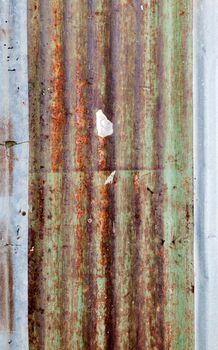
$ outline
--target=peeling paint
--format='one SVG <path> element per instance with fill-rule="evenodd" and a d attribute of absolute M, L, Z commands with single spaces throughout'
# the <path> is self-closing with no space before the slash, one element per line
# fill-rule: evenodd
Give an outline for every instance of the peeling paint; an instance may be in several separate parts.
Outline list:
<path fill-rule="evenodd" d="M 96 123 L 98 136 L 102 137 L 103 138 L 109 136 L 113 134 L 113 123 L 110 121 L 108 119 L 104 113 L 103 114 L 102 110 L 98 110 L 96 113 Z"/>
<path fill-rule="evenodd" d="M 113 171 L 107 178 L 105 182 L 105 185 L 113 183 L 114 178 L 116 171 Z"/>

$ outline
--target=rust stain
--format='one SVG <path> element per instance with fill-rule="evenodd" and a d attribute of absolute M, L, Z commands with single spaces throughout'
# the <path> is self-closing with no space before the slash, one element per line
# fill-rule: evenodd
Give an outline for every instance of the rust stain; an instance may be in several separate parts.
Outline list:
<path fill-rule="evenodd" d="M 115 339 L 114 319 L 115 311 L 114 288 L 114 260 L 114 238 L 113 234 L 114 216 L 114 200 L 113 195 L 114 189 L 107 186 L 103 185 L 99 187 L 99 203 L 98 214 L 97 218 L 98 222 L 97 225 L 99 233 L 100 249 L 100 257 L 98 263 L 103 272 L 102 277 L 106 280 L 105 289 L 102 294 L 100 294 L 96 301 L 96 307 L 101 307 L 102 302 L 104 306 L 104 312 L 101 319 L 96 318 L 95 321 L 97 325 L 99 321 L 104 323 L 105 329 L 105 333 L 104 348 L 113 348 Z M 96 348 L 102 349 L 97 341 Z"/>
<path fill-rule="evenodd" d="M 98 154 L 99 158 L 99 170 L 105 170 L 107 167 L 107 146 L 108 142 L 106 138 L 105 139 L 101 138 L 99 138 Z"/>
<path fill-rule="evenodd" d="M 76 106 L 75 110 L 76 118 L 76 148 L 75 152 L 76 164 L 76 170 L 83 170 L 87 168 L 87 146 L 89 143 L 89 139 L 87 134 L 88 122 L 87 116 L 86 97 L 86 89 L 88 84 L 86 80 L 82 78 L 82 69 L 80 64 L 77 64 L 76 75 Z"/>
<path fill-rule="evenodd" d="M 81 276 L 81 270 L 84 260 L 84 242 L 86 234 L 86 233 L 83 228 L 83 223 L 85 218 L 84 215 L 84 185 L 85 180 L 83 179 L 82 178 L 80 187 L 77 191 L 75 195 L 75 201 L 77 217 L 76 233 L 76 248 L 75 246 L 76 253 L 75 262 L 76 260 L 77 274 Z"/>
<path fill-rule="evenodd" d="M 51 82 L 52 90 L 51 116 L 51 125 L 52 129 L 51 133 L 52 151 L 52 171 L 55 172 L 61 168 L 63 164 L 63 147 L 62 143 L 65 121 L 65 115 L 66 115 L 64 103 L 64 81 L 63 54 L 63 46 L 61 43 L 61 37 L 59 33 L 56 33 L 53 38 L 54 50 L 52 67 L 53 75 Z M 60 9 L 54 9 L 54 27 L 60 27 L 61 23 Z"/>
<path fill-rule="evenodd" d="M 180 14 L 180 16 L 182 16 L 186 15 L 186 11 L 181 11 Z"/>

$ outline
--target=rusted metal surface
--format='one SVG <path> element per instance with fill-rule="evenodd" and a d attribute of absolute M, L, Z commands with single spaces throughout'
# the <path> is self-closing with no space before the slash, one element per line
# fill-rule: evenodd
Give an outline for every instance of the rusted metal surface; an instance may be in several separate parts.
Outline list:
<path fill-rule="evenodd" d="M 28 225 L 27 221 L 28 205 L 28 103 L 27 56 L 26 6 L 26 1 L 21 0 L 17 2 L 0 0 L 0 75 L 1 79 L 0 90 L 0 201 L 0 348 L 4 350 L 11 349 L 27 349 L 28 345 L 27 306 L 27 239 Z"/>
<path fill-rule="evenodd" d="M 174 349 L 189 350 L 194 349 L 193 302 L 194 291 L 193 276 L 192 129 L 192 0 L 135 1 L 77 0 L 72 1 L 52 0 L 29 0 L 28 30 L 29 38 L 30 143 L 30 173 L 29 196 L 30 205 L 29 258 L 29 335 L 30 349 Z M 99 138 L 96 126 L 96 113 L 100 109 L 113 124 L 113 134 Z"/>

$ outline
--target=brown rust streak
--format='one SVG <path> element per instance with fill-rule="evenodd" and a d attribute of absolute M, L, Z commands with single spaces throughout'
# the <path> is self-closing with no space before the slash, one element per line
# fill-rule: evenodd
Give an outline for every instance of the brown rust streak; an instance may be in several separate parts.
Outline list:
<path fill-rule="evenodd" d="M 113 323 L 114 323 L 113 312 L 114 302 L 113 297 L 114 285 L 113 287 L 114 265 L 114 261 L 113 257 L 114 251 L 113 223 L 113 216 L 111 210 L 110 195 L 110 191 L 107 186 L 103 185 L 100 189 L 100 206 L 99 221 L 101 237 L 101 259 L 100 263 L 104 269 L 105 279 L 106 279 L 105 300 L 105 313 L 104 317 L 105 327 L 105 349 L 113 349 L 114 344 L 114 340 Z"/>
<path fill-rule="evenodd" d="M 35 180 L 36 183 L 30 183 L 29 195 L 33 204 L 32 210 L 29 214 L 29 220 L 30 224 L 29 231 L 29 243 L 28 267 L 29 265 L 28 274 L 29 290 L 30 292 L 28 296 L 28 314 L 29 336 L 30 344 L 37 348 L 44 347 L 44 336 L 45 338 L 44 329 L 44 318 L 43 314 L 39 312 L 41 299 L 43 301 L 42 294 L 42 271 L 43 267 L 42 262 L 42 258 L 43 252 L 42 247 L 42 243 L 44 231 L 45 219 L 45 187 L 44 189 L 45 183 L 41 178 L 40 180 L 40 174 Z"/>
<path fill-rule="evenodd" d="M 65 119 L 64 93 L 64 76 L 63 59 L 62 54 L 63 48 L 61 42 L 61 36 L 59 32 L 60 28 L 62 24 L 62 20 L 59 7 L 54 9 L 54 21 L 53 25 L 55 29 L 55 33 L 53 38 L 54 50 L 54 56 L 52 66 L 53 76 L 51 81 L 52 87 L 51 119 L 51 131 L 52 153 L 52 171 L 54 172 L 59 171 L 63 164 L 63 150 L 62 141 L 64 129 Z"/>
<path fill-rule="evenodd" d="M 92 218 L 92 196 L 93 188 L 92 190 L 93 174 L 89 169 L 91 166 L 91 158 L 92 154 L 91 143 L 92 134 L 91 127 L 91 122 L 88 116 L 88 109 L 87 107 L 89 98 L 88 91 L 88 81 L 85 76 L 82 65 L 78 62 L 76 69 L 76 105 L 75 109 L 76 121 L 75 162 L 75 167 L 77 171 L 85 171 L 84 177 L 81 184 L 81 192 L 77 199 L 77 215 L 84 215 L 84 210 L 81 206 L 84 201 L 84 195 L 86 199 L 86 208 L 88 217 L 85 219 Z M 85 347 L 91 347 L 93 339 L 93 335 L 95 332 L 95 321 L 93 305 L 95 304 L 93 273 L 93 263 L 92 248 L 93 230 L 92 223 L 88 223 L 85 230 L 85 228 L 81 229 L 80 225 L 77 226 L 76 233 L 79 255 L 77 258 L 79 263 L 82 264 L 80 268 L 84 265 L 86 268 L 84 281 L 85 283 L 83 288 L 85 288 L 86 310 L 83 321 L 83 328 L 82 330 Z M 81 245 L 81 236 L 88 246 Z"/>
<path fill-rule="evenodd" d="M 89 143 L 89 138 L 87 134 L 88 124 L 87 117 L 86 96 L 87 80 L 82 78 L 82 66 L 78 62 L 76 72 L 76 107 L 75 111 L 76 115 L 76 143 L 75 158 L 76 170 L 86 170 L 88 163 L 87 155 L 87 151 Z"/>
<path fill-rule="evenodd" d="M 114 123 L 115 96 L 115 69 L 116 65 L 115 54 L 115 46 L 113 43 L 115 39 L 116 33 L 114 19 L 114 5 L 110 2 L 105 10 L 108 14 L 106 18 L 105 26 L 105 30 L 108 35 L 105 39 L 104 53 L 104 58 L 105 62 L 104 62 L 106 70 L 105 85 L 104 98 L 103 103 L 106 115 L 111 122 Z M 114 170 L 116 166 L 115 157 L 115 137 L 116 129 L 108 140 L 107 147 L 107 151 L 105 156 L 107 164 L 104 169 Z M 114 201 L 112 199 L 112 205 L 114 205 Z"/>
<path fill-rule="evenodd" d="M 134 215 L 133 222 L 134 226 L 135 242 L 133 256 L 133 265 L 132 270 L 133 286 L 135 286 L 133 292 L 133 299 L 134 303 L 133 306 L 133 310 L 134 318 L 133 323 L 135 326 L 135 347 L 138 349 L 143 349 L 143 343 L 146 336 L 143 329 L 142 324 L 140 308 L 140 291 L 139 287 L 140 287 L 139 281 L 140 269 L 140 261 L 139 252 L 140 248 L 138 245 L 141 228 L 141 212 L 140 195 L 139 172 L 135 172 L 133 176 L 134 189 L 133 202 L 133 207 Z"/>
<path fill-rule="evenodd" d="M 115 234 L 113 226 L 115 225 L 115 193 L 114 187 L 116 187 L 115 181 L 113 187 L 108 189 L 109 206 L 108 210 L 109 216 L 108 237 L 106 253 L 107 264 L 106 269 L 106 313 L 105 322 L 106 344 L 106 350 L 113 350 L 115 345 L 116 321 L 115 323 L 116 318 L 115 297 L 115 285 L 114 287 L 115 275 Z"/>
<path fill-rule="evenodd" d="M 95 311 L 94 307 L 96 299 L 94 284 L 93 274 L 94 264 L 95 257 L 93 253 L 94 252 L 93 245 L 93 224 L 89 223 L 86 228 L 86 234 L 87 238 L 88 246 L 89 247 L 85 253 L 85 265 L 88 266 L 86 278 L 88 284 L 86 296 L 87 304 L 87 315 L 86 319 L 84 323 L 85 335 L 86 347 L 92 350 L 92 345 L 94 340 L 95 328 L 96 323 L 95 316 Z M 85 180 L 84 185 L 87 192 L 87 212 L 88 218 L 93 218 L 93 173 L 86 171 L 85 176 Z M 86 163 L 89 164 L 89 162 Z"/>
<path fill-rule="evenodd" d="M 99 170 L 105 170 L 107 167 L 107 153 L 108 155 L 107 148 L 108 140 L 106 138 L 104 139 L 100 137 L 99 138 L 98 150 L 99 164 Z"/>
<path fill-rule="evenodd" d="M 79 222 L 76 228 L 76 242 L 77 247 L 76 262 L 80 275 L 85 268 L 83 287 L 86 291 L 85 293 L 86 305 L 86 311 L 83 318 L 82 325 L 83 340 L 86 347 L 89 347 L 93 339 L 94 327 L 93 307 L 94 303 L 93 284 L 92 275 L 93 257 L 90 250 L 92 239 L 92 225 L 90 222 L 85 228 L 81 228 L 80 222 L 84 219 L 84 210 L 83 205 L 85 196 L 86 200 L 86 208 L 88 217 L 92 217 L 92 173 L 89 171 L 91 155 L 91 139 L 90 122 L 87 115 L 87 95 L 88 81 L 85 76 L 82 65 L 78 61 L 76 69 L 76 104 L 75 108 L 76 126 L 75 157 L 75 167 L 77 171 L 85 171 L 84 177 L 81 182 L 81 186 L 79 191 L 77 194 L 76 205 L 76 209 Z M 88 255 L 86 252 L 89 250 Z"/>
<path fill-rule="evenodd" d="M 79 189 L 76 193 L 75 195 L 76 213 L 78 221 L 78 223 L 76 227 L 76 243 L 75 250 L 77 253 L 75 259 L 75 266 L 76 270 L 78 273 L 78 275 L 80 275 L 80 271 L 84 263 L 84 258 L 83 254 L 84 254 L 83 248 L 84 241 L 86 237 L 86 233 L 82 228 L 82 220 L 84 216 L 84 210 L 83 206 L 84 198 L 84 183 L 83 181 Z"/>
<path fill-rule="evenodd" d="M 92 83 L 89 87 L 89 91 L 90 109 L 95 112 L 101 108 L 109 120 L 114 122 L 114 101 L 115 97 L 114 76 L 114 48 L 113 41 L 117 33 L 114 32 L 113 19 L 113 4 L 106 2 L 102 5 L 98 0 L 96 3 L 90 0 L 89 4 L 90 18 L 89 25 L 90 31 L 89 42 L 90 48 L 88 53 L 90 70 L 90 75 L 92 79 Z M 92 320 L 94 321 L 97 327 L 99 326 L 102 332 L 101 326 L 104 322 L 104 349 L 114 349 L 115 339 L 115 318 L 114 285 L 114 236 L 113 227 L 115 219 L 114 183 L 110 185 L 102 185 L 98 191 L 99 200 L 98 207 L 98 224 L 97 235 L 99 235 L 100 247 L 100 255 L 98 263 L 102 268 L 102 277 L 105 278 L 105 288 L 103 292 L 105 298 L 103 302 L 104 304 L 104 311 L 103 320 L 100 320 L 96 313 Z M 92 152 L 97 151 L 97 165 L 94 156 L 92 160 L 92 166 L 99 171 L 103 171 L 107 170 L 111 171 L 115 170 L 115 139 L 114 134 L 109 137 L 104 138 L 96 137 L 97 142 L 93 139 L 93 147 Z M 102 303 L 101 295 L 97 295 L 96 302 L 96 309 L 100 310 Z M 101 347 L 100 343 L 92 343 L 100 349 Z M 100 6 L 101 12 L 97 11 L 95 6 Z M 98 298 L 100 298 L 100 303 L 98 308 Z M 104 67 L 104 72 L 102 69 L 102 64 Z"/>

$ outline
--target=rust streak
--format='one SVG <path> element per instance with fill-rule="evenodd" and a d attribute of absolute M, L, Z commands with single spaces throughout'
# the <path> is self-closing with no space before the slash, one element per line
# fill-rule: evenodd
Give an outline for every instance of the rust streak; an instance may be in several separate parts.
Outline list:
<path fill-rule="evenodd" d="M 81 65 L 78 63 L 76 73 L 76 106 L 75 110 L 76 118 L 76 148 L 75 152 L 76 162 L 76 170 L 83 170 L 87 168 L 87 147 L 89 143 L 89 139 L 87 134 L 87 130 L 88 122 L 86 116 L 87 116 L 86 99 L 85 100 L 86 93 L 87 81 L 82 78 L 82 72 Z"/>
<path fill-rule="evenodd" d="M 52 171 L 55 172 L 61 168 L 63 164 L 63 148 L 62 141 L 64 129 L 65 117 L 64 94 L 64 76 L 63 59 L 62 54 L 63 48 L 61 42 L 61 37 L 57 30 L 56 30 L 53 38 L 54 50 L 52 67 L 53 75 L 51 82 L 53 92 L 52 96 L 51 111 L 52 133 L 51 131 L 52 145 Z M 54 9 L 54 22 L 53 24 L 54 28 L 58 28 L 61 24 L 61 17 L 58 9 Z"/>

